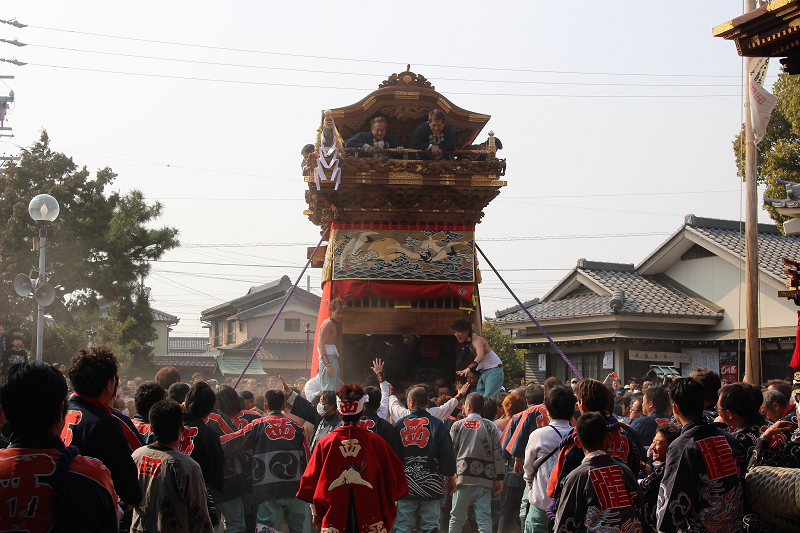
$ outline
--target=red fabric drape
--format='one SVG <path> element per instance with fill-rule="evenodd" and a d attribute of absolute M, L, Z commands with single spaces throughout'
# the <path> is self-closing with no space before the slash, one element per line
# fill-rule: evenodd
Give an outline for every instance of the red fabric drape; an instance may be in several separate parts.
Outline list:
<path fill-rule="evenodd" d="M 790 364 L 793 369 L 797 369 L 800 365 L 800 311 L 798 311 L 798 325 L 796 339 L 796 343 L 792 358 Z"/>

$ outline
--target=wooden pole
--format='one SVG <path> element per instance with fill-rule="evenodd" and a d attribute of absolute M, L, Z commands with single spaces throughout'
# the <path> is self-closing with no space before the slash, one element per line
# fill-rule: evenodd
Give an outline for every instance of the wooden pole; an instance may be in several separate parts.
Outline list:
<path fill-rule="evenodd" d="M 745 273 L 746 289 L 745 293 L 746 333 L 745 373 L 743 378 L 744 382 L 758 385 L 760 381 L 760 347 L 758 325 L 758 284 L 759 280 L 758 261 L 757 187 L 757 148 L 752 127 L 749 92 L 751 77 L 748 60 L 745 61 L 747 75 L 745 120 L 746 206 L 745 235 L 746 256 Z M 755 0 L 746 0 L 746 13 L 755 9 Z"/>

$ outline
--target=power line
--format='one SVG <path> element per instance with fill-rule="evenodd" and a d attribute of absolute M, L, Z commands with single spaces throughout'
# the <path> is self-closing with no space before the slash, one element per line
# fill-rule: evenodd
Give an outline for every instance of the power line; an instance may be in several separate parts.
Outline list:
<path fill-rule="evenodd" d="M 184 43 L 131 37 L 119 36 L 73 30 L 30 25 L 29 27 L 49 31 L 53 31 L 98 37 L 149 43 L 237 52 L 260 54 L 309 59 L 318 59 L 328 61 L 341 61 L 362 63 L 383 64 L 401 66 L 407 63 L 403 62 L 337 57 L 296 54 L 261 50 L 243 49 L 191 43 Z M 427 67 L 452 68 L 470 70 L 556 74 L 596 75 L 617 76 L 662 77 L 719 78 L 740 78 L 740 75 L 710 75 L 688 74 L 640 73 L 622 73 L 548 70 L 502 68 L 498 67 L 485 67 L 470 65 L 451 65 L 414 63 L 412 64 Z"/>
<path fill-rule="evenodd" d="M 340 75 L 371 77 L 384 77 L 384 73 L 365 73 L 294 68 L 234 63 L 230 63 L 174 58 L 121 53 L 104 51 L 30 44 L 30 46 L 48 49 L 131 58 L 205 65 L 280 71 L 304 73 Z M 532 80 L 508 80 L 486 79 L 456 78 L 437 77 L 436 81 L 451 81 L 475 83 L 498 83 L 544 85 L 608 86 L 657 87 L 739 87 L 741 84 L 648 84 L 626 83 L 601 83 L 567 82 Z"/>
<path fill-rule="evenodd" d="M 116 71 L 101 69 L 32 63 L 27 63 L 32 66 L 89 72 L 169 79 L 175 79 L 189 81 L 198 81 L 241 84 L 246 85 L 271 86 L 294 88 L 307 88 L 333 90 L 346 90 L 364 92 L 373 90 L 368 88 L 345 87 L 267 82 L 244 80 L 232 80 L 160 74 Z M 577 95 L 559 94 L 534 94 L 500 93 L 464 92 L 448 91 L 449 95 L 501 96 L 510 97 L 574 98 L 706 98 L 729 97 L 739 97 L 739 94 L 705 94 L 683 95 Z"/>
<path fill-rule="evenodd" d="M 216 266 L 230 266 L 243 267 L 266 268 L 283 268 L 292 269 L 305 268 L 302 266 L 280 265 L 267 265 L 255 264 L 233 263 L 208 262 L 190 261 L 163 260 L 157 260 L 152 263 L 167 263 L 188 264 L 192 264 Z M 571 270 L 571 268 L 525 268 L 521 269 L 498 269 L 498 270 L 507 272 L 516 271 L 556 271 Z"/>

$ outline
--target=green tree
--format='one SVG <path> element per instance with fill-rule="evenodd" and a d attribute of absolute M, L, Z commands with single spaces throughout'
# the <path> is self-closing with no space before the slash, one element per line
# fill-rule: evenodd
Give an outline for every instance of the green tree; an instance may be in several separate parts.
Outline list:
<path fill-rule="evenodd" d="M 504 387 L 508 390 L 518 387 L 522 382 L 525 376 L 524 357 L 524 350 L 517 349 L 511 336 L 505 333 L 497 326 L 488 322 L 484 322 L 482 328 L 482 335 L 487 341 L 490 346 L 500 358 L 503 364 L 504 378 Z"/>
<path fill-rule="evenodd" d="M 766 185 L 765 195 L 774 198 L 786 198 L 785 188 L 777 183 L 777 179 L 795 182 L 800 182 L 800 78 L 781 73 L 772 90 L 778 99 L 771 116 L 765 137 L 758 145 L 758 182 Z M 745 174 L 744 125 L 733 142 L 733 147 L 739 176 L 744 180 Z M 783 232 L 783 222 L 789 218 L 777 213 L 776 208 L 765 206 L 771 217 Z"/>
<path fill-rule="evenodd" d="M 148 205 L 140 191 L 135 190 L 123 195 L 118 192 L 107 192 L 117 175 L 108 167 L 97 171 L 93 179 L 86 167 L 79 168 L 69 156 L 51 150 L 47 133 L 43 132 L 39 140 L 29 148 L 22 150 L 20 162 L 8 162 L 0 175 L 0 314 L 14 324 L 22 324 L 28 316 L 35 316 L 35 304 L 31 298 L 18 298 L 12 289 L 12 280 L 19 273 L 28 273 L 38 268 L 38 253 L 32 250 L 32 239 L 38 231 L 27 211 L 29 200 L 39 193 L 51 194 L 60 203 L 60 216 L 47 229 L 47 281 L 56 288 L 57 299 L 47 310 L 57 323 L 76 330 L 71 338 L 86 337 L 72 315 L 79 312 L 92 314 L 98 295 L 120 306 L 120 322 L 126 325 L 121 346 L 135 341 L 137 345 L 132 363 L 145 364 L 151 349 L 149 345 L 153 340 L 152 315 L 146 298 L 135 298 L 141 281 L 150 271 L 150 262 L 157 260 L 168 250 L 178 246 L 177 229 L 169 227 L 154 228 L 153 224 L 164 208 L 158 201 Z M 63 345 L 70 345 L 70 335 L 65 335 Z"/>

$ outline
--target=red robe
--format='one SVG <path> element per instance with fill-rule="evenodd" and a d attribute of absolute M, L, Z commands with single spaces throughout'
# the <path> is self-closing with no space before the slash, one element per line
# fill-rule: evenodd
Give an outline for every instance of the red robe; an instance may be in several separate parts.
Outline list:
<path fill-rule="evenodd" d="M 343 533 L 346 529 L 351 490 L 356 512 L 359 533 L 385 533 L 391 530 L 396 517 L 396 501 L 406 495 L 409 490 L 403 465 L 383 438 L 358 426 L 340 426 L 319 441 L 315 447 L 311 460 L 303 475 L 297 497 L 314 504 L 316 513 L 322 520 L 322 528 L 333 528 Z"/>

